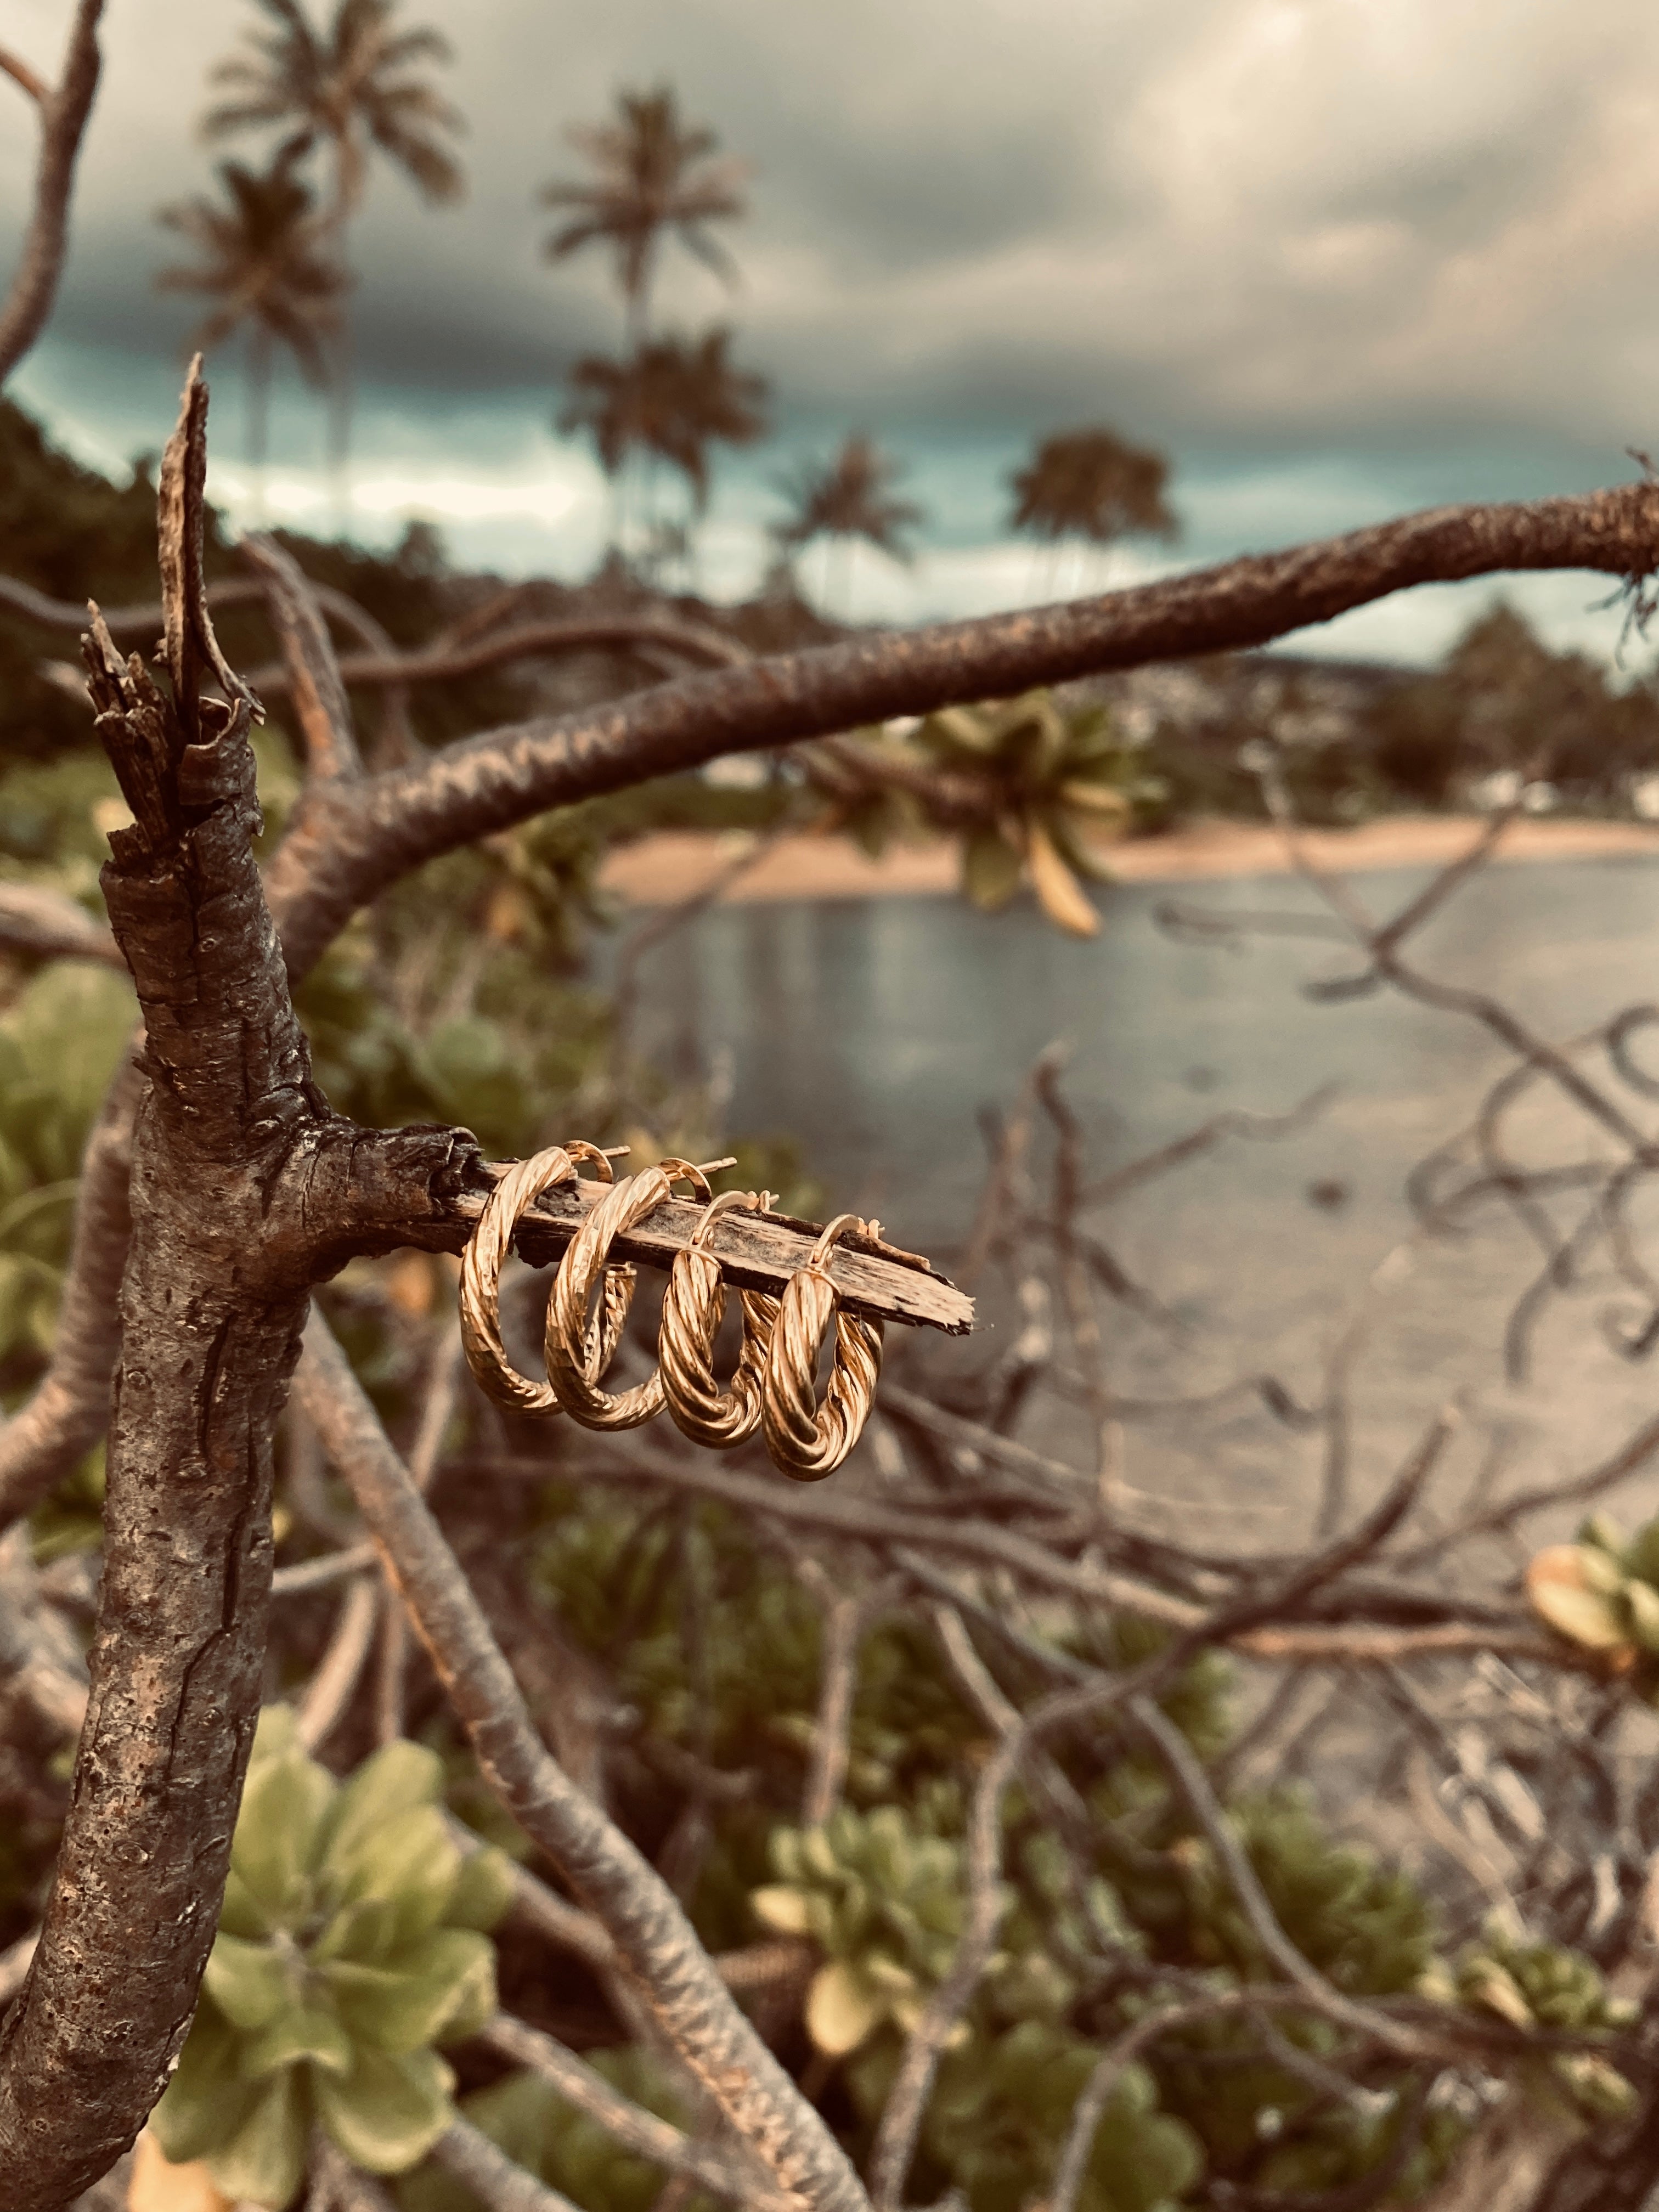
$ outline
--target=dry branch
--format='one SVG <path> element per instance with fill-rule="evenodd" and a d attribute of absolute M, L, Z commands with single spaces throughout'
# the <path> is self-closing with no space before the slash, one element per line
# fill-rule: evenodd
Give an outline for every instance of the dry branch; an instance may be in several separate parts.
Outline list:
<path fill-rule="evenodd" d="M 630 1841 L 571 1782 L 538 1738 L 515 1680 L 454 1558 L 333 1339 L 313 1315 L 298 1383 L 303 1401 L 337 1467 L 346 1474 L 491 1788 L 550 1856 L 615 1942 L 618 1965 L 666 2039 L 732 2127 L 763 2161 L 780 2191 L 823 2212 L 866 2212 L 863 2193 L 838 2144 L 735 2005 L 666 1885 Z"/>
<path fill-rule="evenodd" d="M 550 2037 L 506 2014 L 499 2014 L 480 2031 L 479 2039 L 510 2063 L 541 2077 L 570 2105 L 591 2116 L 628 2149 L 674 2172 L 686 2175 L 715 2194 L 748 2205 L 776 2207 L 781 2200 L 756 2191 L 754 2176 L 729 2156 L 631 2102 L 576 2055 Z"/>
<path fill-rule="evenodd" d="M 49 1367 L 26 1404 L 0 1431 L 0 1528 L 31 1510 L 104 1435 L 110 1417 L 112 1378 L 120 1338 L 118 1291 L 131 1236 L 130 1188 L 134 1114 L 142 1081 L 136 1063 L 129 1057 L 112 1083 L 82 1158 L 71 1248 Z"/>
<path fill-rule="evenodd" d="M 849 1234 L 831 1249 L 830 1273 L 848 1310 L 964 1336 L 973 1328 L 974 1302 L 925 1263 L 873 1238 Z M 790 1217 L 734 1212 L 723 1215 L 707 1241 L 729 1280 L 738 1286 L 780 1295 L 787 1280 L 808 1258 L 821 1226 Z M 513 1241 L 522 1256 L 536 1266 L 560 1258 L 582 1223 L 604 1195 L 604 1185 L 585 1182 L 551 1188 L 521 1219 Z M 696 1201 L 665 1200 L 614 1243 L 618 1259 L 666 1271 L 703 1218 L 705 1208 Z M 462 1250 L 483 1209 L 483 1196 L 469 1191 L 440 1201 L 425 1221 L 412 1219 L 388 1232 L 392 1240 L 430 1249 Z"/>
<path fill-rule="evenodd" d="M 743 646 L 716 630 L 663 617 L 618 614 L 525 623 L 464 643 L 401 653 L 392 650 L 344 656 L 340 662 L 340 676 L 347 684 L 366 688 L 405 686 L 461 678 L 514 661 L 614 648 L 653 647 L 701 664 L 722 666 L 741 664 L 752 657 Z M 276 665 L 256 672 L 252 680 L 263 694 L 276 696 L 290 687 L 291 670 Z"/>
<path fill-rule="evenodd" d="M 1641 483 L 1578 498 L 1438 509 L 1281 553 L 1253 556 L 1114 594 L 1020 613 L 860 638 L 665 683 L 592 710 L 495 730 L 411 769 L 315 796 L 302 809 L 273 865 L 269 888 L 292 972 L 305 972 L 354 909 L 422 861 L 548 808 L 734 753 L 791 744 L 965 700 L 1012 696 L 1033 686 L 1157 661 L 1253 647 L 1415 584 L 1518 569 L 1586 568 L 1627 580 L 1646 577 L 1659 562 L 1659 485 Z"/>
<path fill-rule="evenodd" d="M 319 603 L 298 563 L 273 538 L 256 534 L 243 541 L 243 554 L 264 584 L 268 614 L 283 647 L 284 678 L 300 726 L 307 775 L 318 779 L 355 777 L 362 766 L 341 675 Z"/>
<path fill-rule="evenodd" d="M 124 968 L 123 958 L 110 932 L 68 895 L 45 885 L 0 883 L 0 944 L 33 957 L 47 958 L 82 958 Z"/>
<path fill-rule="evenodd" d="M 0 307 L 0 386 L 36 341 L 50 314 L 62 271 L 67 238 L 70 200 L 76 158 L 98 84 L 100 60 L 96 35 L 103 0 L 79 0 L 59 83 L 50 89 L 25 65 L 7 56 L 5 70 L 35 99 L 40 111 L 41 140 L 33 210 L 20 261 L 8 295 Z"/>

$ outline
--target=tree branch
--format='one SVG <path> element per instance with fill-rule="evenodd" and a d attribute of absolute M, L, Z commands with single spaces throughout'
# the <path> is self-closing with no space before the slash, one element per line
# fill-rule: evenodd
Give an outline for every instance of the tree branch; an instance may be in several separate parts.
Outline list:
<path fill-rule="evenodd" d="M 300 566 L 273 538 L 257 533 L 243 540 L 242 553 L 264 583 L 266 608 L 283 648 L 285 681 L 301 729 L 307 774 L 316 779 L 349 779 L 361 774 L 362 763 L 339 667 L 317 597 Z"/>
<path fill-rule="evenodd" d="M 457 2118 L 429 2154 L 434 2162 L 454 2176 L 495 2212 L 580 2212 L 570 2199 L 544 2184 L 508 2157 L 487 2135 L 465 2119 Z"/>
<path fill-rule="evenodd" d="M 0 1530 L 33 1508 L 104 1435 L 110 1417 L 111 1384 L 120 1340 L 118 1292 L 131 1235 L 130 1189 L 134 1115 L 143 1078 L 131 1058 L 113 1082 L 83 1156 L 71 1249 L 49 1367 L 26 1405 L 0 1431 Z"/>
<path fill-rule="evenodd" d="M 346 1477 L 416 1625 L 489 1785 L 550 1856 L 616 1942 L 618 1963 L 672 2046 L 736 2131 L 759 2154 L 782 2194 L 826 2212 L 868 2212 L 861 2189 L 838 2145 L 736 2005 L 702 1950 L 672 1891 L 628 1838 L 573 1784 L 539 1741 L 513 1675 L 443 1535 L 386 1438 L 373 1408 L 319 1316 L 313 1313 L 296 1386 L 335 1465 Z"/>
<path fill-rule="evenodd" d="M 0 386 L 37 339 L 50 314 L 62 270 L 67 237 L 70 199 L 76 157 L 97 87 L 100 62 L 96 34 L 103 0 L 79 0 L 58 87 L 50 91 L 22 64 L 5 57 L 6 71 L 35 97 L 40 111 L 42 135 L 33 213 L 10 290 L 0 309 Z"/>
<path fill-rule="evenodd" d="M 222 659 L 205 611 L 201 578 L 205 392 L 195 371 L 163 465 L 159 506 L 167 691 L 136 657 L 124 665 L 100 623 L 86 647 L 99 727 L 135 821 L 114 836 L 102 883 L 113 929 L 132 974 L 146 1030 L 131 1177 L 136 1219 L 122 1284 L 123 1343 L 108 1447 L 105 1570 L 70 1813 L 31 1978 L 0 2033 L 0 2168 L 9 2183 L 9 2212 L 56 2212 L 125 2149 L 161 2092 L 187 2029 L 213 1931 L 258 1701 L 270 1567 L 271 1449 L 313 1280 L 338 1262 L 385 1204 L 402 1214 L 471 1155 L 453 1132 L 407 1131 L 383 1138 L 333 1117 L 315 1090 L 250 844 L 258 818 L 246 691 Z M 232 703 L 202 696 L 210 679 Z M 101 1395 L 89 1372 L 82 1404 Z"/>
<path fill-rule="evenodd" d="M 974 1303 L 927 1263 L 872 1236 L 848 1235 L 829 1255 L 828 1271 L 848 1310 L 965 1336 L 973 1329 Z M 732 1285 L 780 1297 L 789 1277 L 807 1261 L 822 1226 L 783 1215 L 737 1212 L 723 1215 L 706 1242 Z M 605 1186 L 586 1182 L 558 1185 L 546 1190 L 521 1218 L 514 1237 L 514 1247 L 534 1266 L 559 1259 L 587 1216 L 605 1195 Z M 612 1249 L 618 1259 L 666 1271 L 705 1216 L 702 1203 L 669 1199 L 615 1241 Z M 408 1245 L 461 1252 L 475 1228 L 485 1201 L 480 1194 L 466 1189 L 428 1209 L 423 1218 L 382 1224 L 386 1243 Z M 497 1176 L 506 1170 L 497 1163 L 483 1171 Z"/>
<path fill-rule="evenodd" d="M 11 77 L 42 109 L 49 104 L 52 96 L 50 86 L 21 58 L 0 47 L 0 73 Z"/>
<path fill-rule="evenodd" d="M 1644 483 L 1571 499 L 1437 509 L 1340 537 L 1060 606 L 865 637 L 678 679 L 574 714 L 509 726 L 451 748 L 428 763 L 338 792 L 319 793 L 301 809 L 271 870 L 269 888 L 292 973 L 304 973 L 354 909 L 422 861 L 543 810 L 733 753 L 793 743 L 964 700 L 1011 696 L 1032 686 L 1162 660 L 1254 647 L 1413 585 L 1510 570 L 1583 567 L 1630 580 L 1648 575 L 1659 560 L 1659 486 Z"/>
<path fill-rule="evenodd" d="M 757 2197 L 752 2175 L 722 2151 L 704 2143 L 626 2099 L 574 2053 L 550 2037 L 506 2014 L 499 2014 L 479 2032 L 479 2039 L 513 2064 L 539 2075 L 568 2103 L 593 2118 L 627 2148 L 673 2172 L 687 2175 L 709 2191 L 744 2205 L 778 2205 L 779 2198 Z"/>
<path fill-rule="evenodd" d="M 432 647 L 404 654 L 394 650 L 345 656 L 340 665 L 340 675 L 347 684 L 372 688 L 453 680 L 517 659 L 619 647 L 655 647 L 700 663 L 724 666 L 744 664 L 753 657 L 744 647 L 716 630 L 658 617 L 619 615 L 526 623 L 462 644 Z M 288 688 L 289 677 L 276 667 L 257 672 L 252 681 L 262 692 L 277 693 Z"/>
<path fill-rule="evenodd" d="M 0 883 L 0 945 L 32 956 L 46 958 L 80 958 L 124 968 L 123 957 L 109 931 L 68 895 L 41 884 Z"/>

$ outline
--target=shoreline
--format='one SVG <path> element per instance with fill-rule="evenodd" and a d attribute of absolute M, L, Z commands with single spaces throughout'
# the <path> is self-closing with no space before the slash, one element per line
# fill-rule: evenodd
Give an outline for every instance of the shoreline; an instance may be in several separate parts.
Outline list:
<path fill-rule="evenodd" d="M 711 893 L 720 904 L 954 894 L 958 890 L 957 848 L 949 840 L 892 847 L 875 860 L 844 837 L 793 833 L 758 852 L 752 864 L 734 871 L 754 839 L 745 832 L 660 831 L 611 851 L 600 871 L 599 886 L 633 906 L 672 906 Z M 1218 819 L 1196 820 L 1173 832 L 1103 847 L 1100 854 L 1117 882 L 1172 883 L 1224 877 L 1280 876 L 1294 872 L 1279 833 L 1270 825 Z M 1350 830 L 1316 830 L 1304 833 L 1310 858 L 1338 873 L 1445 865 L 1465 849 L 1481 826 L 1477 816 L 1401 816 L 1382 817 Z M 1659 854 L 1659 825 L 1623 821 L 1522 817 L 1510 826 L 1492 858 L 1492 865 Z"/>

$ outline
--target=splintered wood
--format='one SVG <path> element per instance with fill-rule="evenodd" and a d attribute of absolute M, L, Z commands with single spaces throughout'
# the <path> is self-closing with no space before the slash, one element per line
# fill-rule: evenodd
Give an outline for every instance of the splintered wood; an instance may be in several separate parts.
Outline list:
<path fill-rule="evenodd" d="M 830 1277 L 847 1309 L 864 1317 L 934 1328 L 958 1337 L 972 1333 L 975 1301 L 921 1259 L 873 1239 L 851 1235 L 837 1243 L 828 1256 Z M 735 1212 L 722 1216 L 706 1241 L 733 1286 L 780 1296 L 790 1276 L 809 1259 L 821 1226 L 781 1215 L 758 1216 Z M 585 1182 L 548 1188 L 520 1220 L 513 1242 L 521 1257 L 538 1267 L 557 1261 L 590 1211 L 605 1194 L 605 1185 Z M 666 1272 L 707 1211 L 692 1200 L 668 1200 L 614 1243 L 613 1258 Z M 409 1243 L 460 1250 L 483 1211 L 483 1196 L 467 1194 L 447 1201 L 444 1222 L 410 1227 Z"/>

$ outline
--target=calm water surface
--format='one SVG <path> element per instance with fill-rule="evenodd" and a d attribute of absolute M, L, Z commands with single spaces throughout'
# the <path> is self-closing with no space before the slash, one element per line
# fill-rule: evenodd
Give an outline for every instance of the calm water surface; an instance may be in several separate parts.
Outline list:
<path fill-rule="evenodd" d="M 1073 1048 L 1066 1089 L 1086 1133 L 1091 1170 L 1105 1171 L 1230 1107 L 1279 1115 L 1322 1084 L 1337 1085 L 1332 1103 L 1293 1142 L 1229 1145 L 1096 1221 L 1122 1262 L 1170 1311 L 1170 1326 L 1150 1330 L 1123 1315 L 1112 1348 L 1115 1384 L 1128 1395 L 1209 1389 L 1261 1364 L 1313 1398 L 1341 1328 L 1364 1308 L 1370 1320 L 1354 1383 L 1356 1484 L 1374 1487 L 1439 1402 L 1456 1395 L 1469 1415 L 1469 1464 L 1494 1443 L 1532 1479 L 1584 1465 L 1659 1404 L 1659 1371 L 1613 1356 L 1601 1324 L 1620 1300 L 1606 1275 L 1549 1308 L 1527 1382 L 1505 1381 L 1500 1350 L 1505 1314 L 1537 1265 L 1536 1249 L 1505 1212 L 1489 1207 L 1465 1237 L 1394 1250 L 1413 1229 L 1402 1188 L 1413 1163 L 1469 1120 L 1510 1059 L 1470 1021 L 1385 994 L 1338 1005 L 1310 1000 L 1308 981 L 1352 971 L 1352 956 L 1305 935 L 1194 943 L 1158 927 L 1156 911 L 1171 902 L 1217 916 L 1318 916 L 1318 901 L 1295 882 L 1274 878 L 1108 889 L 1097 939 L 1066 940 L 1024 911 L 991 919 L 938 897 L 722 907 L 650 952 L 642 964 L 638 1042 L 675 1073 L 729 1081 L 732 1128 L 795 1135 L 833 1203 L 879 1212 L 894 1238 L 946 1257 L 970 1223 L 986 1159 L 982 1109 L 1010 1105 L 1034 1056 L 1058 1037 Z M 1432 976 L 1495 994 L 1540 1032 L 1564 1038 L 1659 992 L 1659 860 L 1639 857 L 1494 868 L 1468 887 L 1414 941 L 1416 963 Z M 1308 1448 L 1242 1402 L 1204 1423 L 1152 1421 L 1131 1431 L 1128 1474 L 1165 1498 L 1214 1502 L 1268 1522 L 1313 1480 Z M 1513 1150 L 1529 1163 L 1595 1157 L 1606 1145 L 1583 1115 L 1540 1099 L 1511 1123 Z M 1406 870 L 1354 879 L 1373 913 L 1391 913 L 1427 878 Z M 1649 1255 L 1659 1273 L 1659 1207 Z M 1655 1108 L 1623 1093 L 1638 1118 Z"/>

